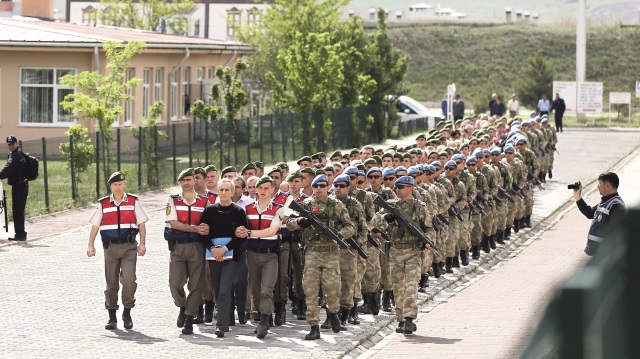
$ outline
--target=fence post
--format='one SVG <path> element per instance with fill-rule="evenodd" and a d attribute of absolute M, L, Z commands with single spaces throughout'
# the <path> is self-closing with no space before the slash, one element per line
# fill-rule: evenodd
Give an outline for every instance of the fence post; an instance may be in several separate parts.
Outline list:
<path fill-rule="evenodd" d="M 250 115 L 247 119 L 247 163 L 251 162 L 251 117 Z"/>
<path fill-rule="evenodd" d="M 121 171 L 121 129 L 119 128 L 117 128 L 117 170 L 120 171 Z M 142 128 L 143 127 L 140 127 L 140 132 Z"/>
<path fill-rule="evenodd" d="M 222 120 L 218 120 L 218 126 L 219 134 L 218 139 L 220 155 L 220 168 L 224 168 L 223 154 L 224 150 L 222 138 L 223 136 L 223 127 Z"/>
<path fill-rule="evenodd" d="M 193 159 L 192 152 L 192 140 L 191 136 L 192 126 L 191 122 L 188 122 L 188 134 L 187 139 L 188 143 L 189 159 L 189 167 L 191 168 L 193 167 L 192 163 Z"/>
<path fill-rule="evenodd" d="M 282 150 L 282 161 L 286 162 L 286 151 L 285 146 L 286 148 L 285 133 L 285 126 L 281 123 L 283 122 L 282 117 L 281 115 L 280 117 L 281 136 Z"/>
<path fill-rule="evenodd" d="M 237 120 L 233 119 L 233 134 L 231 138 L 233 138 L 234 148 L 234 163 L 236 166 L 239 165 L 238 156 L 238 142 L 236 137 L 238 132 Z"/>
<path fill-rule="evenodd" d="M 160 183 L 159 171 L 158 152 L 158 134 L 157 125 L 154 125 L 153 129 L 154 141 L 154 173 L 156 181 L 155 185 L 158 186 L 162 183 Z"/>
<path fill-rule="evenodd" d="M 71 182 L 72 198 L 75 202 L 76 199 L 75 178 L 74 152 L 73 149 L 74 147 L 73 138 L 70 134 L 69 139 L 69 143 L 70 145 L 69 150 L 70 162 L 71 178 Z"/>
<path fill-rule="evenodd" d="M 176 164 L 176 125 L 175 123 L 171 125 L 172 127 L 172 140 L 173 168 L 173 181 L 172 185 L 175 185 L 177 181 Z"/>
<path fill-rule="evenodd" d="M 209 132 L 208 128 L 209 126 L 209 122 L 207 121 L 204 122 L 205 136 L 205 165 L 208 165 L 209 163 L 209 152 L 208 154 L 209 148 Z"/>
<path fill-rule="evenodd" d="M 270 131 L 271 157 L 272 162 L 275 162 L 274 140 L 273 137 L 273 114 L 271 114 L 270 117 Z"/>
<path fill-rule="evenodd" d="M 144 132 L 145 128 L 143 127 L 139 127 L 139 131 L 138 152 L 138 164 L 137 168 L 138 176 L 138 190 L 141 191 L 142 189 L 142 148 Z"/>
<path fill-rule="evenodd" d="M 95 152 L 96 174 L 96 198 L 100 198 L 100 144 L 99 133 L 100 132 L 96 131 L 95 138 Z"/>
<path fill-rule="evenodd" d="M 264 159 L 263 150 L 264 152 L 263 137 L 263 117 L 259 117 L 259 131 L 260 151 L 260 161 L 266 162 Z"/>
<path fill-rule="evenodd" d="M 296 159 L 295 142 L 295 135 L 294 122 L 293 115 L 294 114 L 290 113 L 290 123 L 291 131 L 292 149 L 292 153 L 293 159 Z"/>
<path fill-rule="evenodd" d="M 45 199 L 45 203 L 47 211 L 48 213 L 50 210 L 49 194 L 48 181 L 48 172 L 47 165 L 46 144 L 46 138 L 42 136 L 42 149 L 43 163 L 44 183 Z"/>

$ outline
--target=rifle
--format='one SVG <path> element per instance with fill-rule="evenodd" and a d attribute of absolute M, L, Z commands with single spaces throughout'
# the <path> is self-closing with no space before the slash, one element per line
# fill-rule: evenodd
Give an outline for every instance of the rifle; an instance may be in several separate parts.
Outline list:
<path fill-rule="evenodd" d="M 301 216 L 305 217 L 311 221 L 316 230 L 315 236 L 318 237 L 322 234 L 324 234 L 331 239 L 335 241 L 341 248 L 346 249 L 350 254 L 354 255 L 349 249 L 349 245 L 332 229 L 325 224 L 312 212 L 307 210 L 302 207 L 295 201 L 290 201 L 289 208 L 300 213 Z"/>
<path fill-rule="evenodd" d="M 512 185 L 512 190 L 513 190 L 524 199 L 528 199 L 528 197 L 524 192 L 522 188 L 520 187 L 514 182 Z"/>
<path fill-rule="evenodd" d="M 550 145 L 550 147 L 553 151 L 558 153 L 560 156 L 560 154 L 557 150 L 555 145 Z"/>
<path fill-rule="evenodd" d="M 448 214 L 451 216 L 455 216 L 462 224 L 464 222 L 460 212 L 455 205 L 451 205 L 448 210 Z"/>
<path fill-rule="evenodd" d="M 8 218 L 7 203 L 6 192 L 3 188 L 2 191 L 2 198 L 0 202 L 0 209 L 3 213 L 4 215 L 4 223 L 3 227 L 5 230 L 5 232 L 8 232 Z M 1 183 L 0 184 L 0 188 L 2 188 Z"/>
<path fill-rule="evenodd" d="M 449 222 L 443 214 L 437 214 L 436 216 L 439 220 L 441 222 L 448 226 L 451 224 Z"/>
<path fill-rule="evenodd" d="M 368 242 L 374 246 L 376 248 L 383 254 L 385 254 L 385 252 L 382 248 L 382 246 L 380 242 L 371 235 L 371 233 L 374 231 L 370 231 L 367 235 Z"/>
<path fill-rule="evenodd" d="M 373 265 L 369 260 L 369 256 L 362 248 L 354 239 L 353 237 L 350 237 L 346 239 L 346 243 L 348 243 L 358 254 L 361 258 L 365 259 L 368 264 L 372 267 L 374 267 Z"/>
<path fill-rule="evenodd" d="M 485 197 L 480 193 L 478 191 L 476 198 L 476 199 L 480 201 L 480 203 L 486 203 L 490 206 L 488 207 L 492 207 L 492 203 Z"/>
<path fill-rule="evenodd" d="M 530 173 L 528 173 L 527 176 L 527 178 L 531 180 L 535 186 L 536 186 L 541 189 L 544 190 L 544 189 L 538 179 Z"/>
<path fill-rule="evenodd" d="M 407 229 L 416 237 L 422 242 L 423 246 L 429 245 L 432 249 L 434 254 L 440 255 L 437 251 L 434 243 L 425 236 L 416 224 L 399 209 L 393 205 L 390 204 L 380 197 L 377 197 L 374 201 L 374 203 L 384 208 L 395 217 L 399 225 L 398 229 L 396 233 L 396 237 L 401 237 Z"/>
<path fill-rule="evenodd" d="M 504 202 L 496 195 L 492 193 L 493 199 L 497 204 L 497 205 L 502 206 L 504 205 Z"/>
<path fill-rule="evenodd" d="M 498 189 L 500 194 L 504 195 L 511 203 L 515 203 L 515 201 L 512 196 L 511 196 L 507 193 L 503 187 L 499 186 Z"/>
<path fill-rule="evenodd" d="M 469 203 L 470 209 L 474 210 L 476 214 L 480 214 L 481 213 L 485 215 L 486 217 L 487 213 L 484 210 L 482 205 L 475 199 L 474 199 L 470 202 Z"/>

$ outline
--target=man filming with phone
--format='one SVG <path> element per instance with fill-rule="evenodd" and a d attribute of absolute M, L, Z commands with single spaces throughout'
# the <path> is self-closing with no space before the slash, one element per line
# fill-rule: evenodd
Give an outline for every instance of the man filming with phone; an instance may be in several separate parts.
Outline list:
<path fill-rule="evenodd" d="M 598 178 L 598 188 L 599 192 L 602 197 L 600 203 L 593 207 L 589 206 L 581 197 L 582 191 L 582 186 L 581 181 L 567 187 L 573 190 L 573 195 L 579 210 L 588 218 L 593 220 L 589 230 L 587 244 L 584 252 L 591 257 L 595 254 L 604 238 L 611 228 L 620 222 L 626 213 L 626 207 L 624 202 L 617 192 L 619 181 L 617 174 L 610 172 L 602 173 Z"/>

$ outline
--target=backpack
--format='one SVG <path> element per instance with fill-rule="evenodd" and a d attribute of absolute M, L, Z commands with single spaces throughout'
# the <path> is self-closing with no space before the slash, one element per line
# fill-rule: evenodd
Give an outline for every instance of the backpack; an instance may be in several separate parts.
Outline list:
<path fill-rule="evenodd" d="M 36 157 L 32 156 L 28 153 L 25 153 L 25 170 L 24 168 L 25 177 L 28 181 L 32 181 L 36 179 L 38 177 L 39 173 L 39 161 Z"/>

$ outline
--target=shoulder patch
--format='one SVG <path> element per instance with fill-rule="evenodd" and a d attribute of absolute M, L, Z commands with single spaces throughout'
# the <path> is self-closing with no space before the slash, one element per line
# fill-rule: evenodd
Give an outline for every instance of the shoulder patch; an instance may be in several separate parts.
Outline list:
<path fill-rule="evenodd" d="M 171 207 L 169 203 L 167 203 L 166 208 L 166 215 L 168 216 L 171 212 Z"/>

